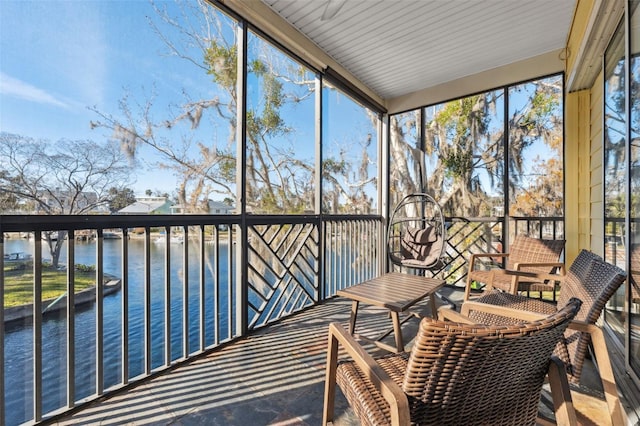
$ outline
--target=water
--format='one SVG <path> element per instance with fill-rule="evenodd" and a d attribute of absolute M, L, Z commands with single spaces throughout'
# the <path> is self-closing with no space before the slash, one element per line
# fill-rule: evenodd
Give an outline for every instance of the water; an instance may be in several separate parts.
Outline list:
<path fill-rule="evenodd" d="M 5 335 L 5 383 L 6 425 L 15 425 L 33 419 L 33 329 L 30 319 L 7 325 Z M 42 328 L 43 390 L 43 414 L 66 405 L 66 370 L 67 360 L 65 311 L 61 310 L 45 315 Z M 213 245 L 207 245 L 205 252 L 205 290 L 206 346 L 228 337 L 228 286 L 227 281 L 228 247 L 220 244 L 217 259 L 214 255 Z M 128 337 L 129 341 L 129 378 L 144 373 L 144 241 L 132 239 L 129 243 L 129 309 Z M 75 401 L 95 394 L 96 311 L 94 303 L 76 307 L 75 326 Z M 152 243 L 150 251 L 151 259 L 151 305 L 152 369 L 164 365 L 165 279 L 165 244 Z M 120 383 L 122 371 L 121 352 L 122 290 L 104 298 L 104 389 Z M 173 243 L 170 250 L 171 264 L 171 351 L 173 360 L 182 357 L 183 275 L 183 245 Z M 190 243 L 187 265 L 189 276 L 189 353 L 199 350 L 199 306 L 200 302 L 199 277 L 199 250 L 196 241 Z M 104 273 L 121 277 L 121 240 L 104 240 Z M 96 265 L 96 243 L 76 243 L 75 264 Z M 26 240 L 5 240 L 5 253 L 22 251 L 32 253 L 33 243 Z M 220 323 L 221 336 L 215 336 L 213 324 L 215 315 Z M 214 275 L 217 267 L 221 281 L 218 289 L 214 288 Z M 43 257 L 48 258 L 48 248 L 43 243 Z M 66 252 L 62 251 L 61 264 L 66 263 Z M 216 314 L 216 305 L 220 307 Z"/>

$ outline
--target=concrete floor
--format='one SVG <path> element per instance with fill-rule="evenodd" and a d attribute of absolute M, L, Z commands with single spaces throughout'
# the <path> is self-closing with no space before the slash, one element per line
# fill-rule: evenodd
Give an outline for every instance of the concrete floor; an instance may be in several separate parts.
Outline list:
<path fill-rule="evenodd" d="M 320 425 L 322 420 L 323 397 L 328 323 L 336 321 L 346 326 L 349 320 L 350 302 L 342 298 L 336 298 L 255 332 L 243 340 L 228 345 L 220 350 L 195 360 L 103 401 L 98 401 L 79 412 L 51 423 L 57 425 L 194 425 Z M 390 320 L 383 310 L 364 305 L 358 317 L 359 331 L 383 329 L 390 325 Z M 357 420 L 339 390 L 336 399 L 335 425 L 342 426 L 358 425 Z M 416 333 L 418 319 L 411 319 L 404 325 L 403 332 L 406 342 Z M 460 300 L 462 294 L 446 288 L 441 291 L 455 302 Z M 551 413 L 549 402 L 543 397 L 540 410 L 545 414 Z M 426 300 L 415 307 L 423 314 L 429 314 Z M 364 345 L 374 356 L 385 353 L 371 345 Z"/>

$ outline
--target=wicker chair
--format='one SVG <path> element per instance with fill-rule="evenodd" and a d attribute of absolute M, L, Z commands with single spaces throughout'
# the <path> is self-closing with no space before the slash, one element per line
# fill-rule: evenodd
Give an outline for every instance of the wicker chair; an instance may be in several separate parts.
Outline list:
<path fill-rule="evenodd" d="M 518 270 L 530 272 L 550 273 L 558 269 L 564 275 L 564 264 L 559 260 L 565 244 L 565 240 L 549 240 L 533 238 L 522 235 L 517 235 L 508 253 L 483 253 L 473 254 L 470 259 L 464 299 L 469 301 L 472 281 L 486 283 L 485 292 L 495 288 L 514 294 L 519 291 L 536 292 L 553 291 L 555 301 L 555 283 L 559 276 L 555 276 L 550 279 L 537 279 L 533 277 L 527 277 L 506 274 L 503 269 L 495 266 L 495 258 L 506 258 L 506 270 Z M 488 269 L 476 269 L 482 258 L 489 258 L 495 267 Z"/>
<path fill-rule="evenodd" d="M 600 256 L 586 250 L 582 250 L 570 267 L 568 272 L 562 281 L 560 295 L 557 305 L 539 300 L 494 290 L 473 301 L 464 302 L 458 315 L 454 312 L 439 311 L 440 317 L 456 320 L 459 315 L 472 321 L 485 324 L 504 325 L 512 324 L 522 320 L 533 320 L 550 315 L 574 297 L 583 301 L 583 305 L 575 320 L 568 326 L 563 343 L 559 345 L 555 352 L 567 367 L 569 382 L 578 386 L 590 341 L 592 344 L 613 425 L 623 424 L 624 412 L 619 402 L 615 380 L 602 330 L 596 324 L 606 303 L 626 279 L 626 273 L 621 269 L 604 261 Z M 508 273 L 515 273 L 528 276 L 535 275 L 539 279 L 549 278 L 548 274 L 530 274 L 522 272 L 508 271 Z"/>
<path fill-rule="evenodd" d="M 439 321 L 428 318 L 422 319 L 411 352 L 388 355 L 376 361 L 338 324 L 330 324 L 326 377 L 323 425 L 333 421 L 335 389 L 337 383 L 363 425 L 444 425 L 449 424 L 524 425 L 536 423 L 542 385 L 548 372 L 558 422 L 562 424 L 575 424 L 575 417 L 562 362 L 551 355 L 567 326 L 579 309 L 581 302 L 574 298 L 564 308 L 541 320 L 506 326 L 490 326 Z M 353 361 L 337 362 L 339 345 L 343 346 Z"/>
<path fill-rule="evenodd" d="M 399 266 L 401 271 L 403 267 L 421 271 L 436 271 L 443 268 L 442 258 L 445 253 L 446 237 L 445 219 L 442 210 L 434 198 L 425 193 L 414 193 L 406 196 L 398 203 L 391 214 L 387 231 L 387 253 L 392 264 Z"/>

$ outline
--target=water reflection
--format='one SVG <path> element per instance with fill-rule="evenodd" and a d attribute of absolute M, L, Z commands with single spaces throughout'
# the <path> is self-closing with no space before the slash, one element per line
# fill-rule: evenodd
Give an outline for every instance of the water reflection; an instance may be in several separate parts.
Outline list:
<path fill-rule="evenodd" d="M 31 318 L 7 324 L 5 336 L 5 354 L 6 424 L 12 425 L 31 420 L 33 411 L 33 354 L 34 340 Z M 43 392 L 42 400 L 44 413 L 66 405 L 67 323 L 64 309 L 45 314 L 42 328 Z M 213 244 L 205 247 L 205 345 L 213 345 L 216 339 L 227 339 L 229 290 L 227 281 L 228 247 L 221 244 L 216 255 Z M 143 240 L 131 239 L 128 246 L 128 302 L 129 378 L 144 373 L 144 323 L 145 303 L 144 292 L 145 280 Z M 94 394 L 96 382 L 96 313 L 94 303 L 76 307 L 75 324 L 75 401 Z M 164 365 L 165 348 L 165 245 L 152 243 L 150 248 L 151 276 L 151 367 L 155 368 Z M 120 384 L 122 370 L 121 353 L 122 349 L 122 290 L 104 297 L 104 388 Z M 171 359 L 175 360 L 182 356 L 183 313 L 183 244 L 171 243 L 170 250 Z M 189 241 L 188 271 L 189 353 L 199 350 L 200 322 L 200 255 L 197 241 Z M 118 277 L 122 276 L 122 251 L 121 240 L 104 240 L 104 273 Z M 77 242 L 75 246 L 75 264 L 96 265 L 96 243 Z M 5 252 L 33 252 L 33 243 L 27 240 L 5 240 Z M 223 336 L 215 336 L 214 319 L 219 308 L 218 319 Z M 216 267 L 221 281 L 216 289 L 214 281 Z M 61 264 L 66 263 L 66 245 L 61 257 Z M 43 256 L 47 256 L 47 250 L 43 245 Z"/>

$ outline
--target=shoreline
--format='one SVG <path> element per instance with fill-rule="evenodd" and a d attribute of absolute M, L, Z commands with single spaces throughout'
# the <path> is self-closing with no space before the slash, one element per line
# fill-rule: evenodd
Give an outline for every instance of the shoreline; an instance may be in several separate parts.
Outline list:
<path fill-rule="evenodd" d="M 4 322 L 5 324 L 33 317 L 33 302 L 27 304 L 10 307 L 4 309 Z M 42 301 L 42 315 L 45 316 L 51 313 L 66 309 L 67 303 L 67 294 L 61 297 L 48 299 Z M 74 305 L 77 306 L 95 302 L 96 286 L 92 286 L 74 294 Z M 121 286 L 121 281 L 119 278 L 111 277 L 103 285 L 104 296 L 112 294 L 118 291 Z"/>
<path fill-rule="evenodd" d="M 22 232 L 4 232 L 6 239 L 13 240 L 27 240 L 34 238 Z M 129 239 L 134 238 L 144 238 L 146 233 L 136 231 L 135 228 L 133 230 L 129 230 L 127 234 Z M 116 230 L 112 232 L 104 239 L 122 239 L 122 234 L 120 229 L 116 229 Z M 165 234 L 164 230 L 155 229 L 150 232 L 150 237 L 166 235 Z M 218 230 L 218 236 L 226 236 L 229 231 L 227 230 Z M 190 233 L 190 238 L 195 238 L 198 236 L 194 233 Z M 109 232 L 111 228 L 103 230 Z"/>

